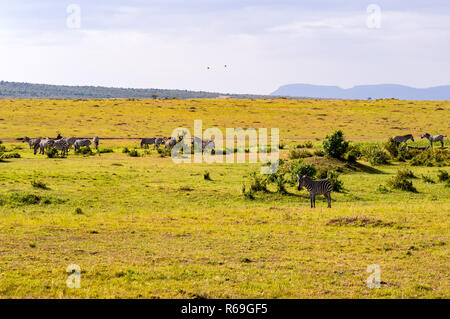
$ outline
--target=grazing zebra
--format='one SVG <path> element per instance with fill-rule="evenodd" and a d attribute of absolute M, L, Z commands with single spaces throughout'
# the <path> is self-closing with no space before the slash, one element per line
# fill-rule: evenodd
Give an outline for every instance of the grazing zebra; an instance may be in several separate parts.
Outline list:
<path fill-rule="evenodd" d="M 315 198 L 316 194 L 323 194 L 327 200 L 328 204 L 328 208 L 331 208 L 331 196 L 332 186 L 329 180 L 327 179 L 316 180 L 312 180 L 311 178 L 306 175 L 301 176 L 297 175 L 298 186 L 298 190 L 301 190 L 305 186 L 308 191 L 310 196 L 311 208 L 315 208 Z"/>
<path fill-rule="evenodd" d="M 151 137 L 153 138 L 144 138 L 142 139 L 140 144 L 141 148 L 142 148 L 147 145 L 147 146 L 150 145 L 155 144 L 157 138 L 155 137 Z"/>
<path fill-rule="evenodd" d="M 44 138 L 46 139 L 42 139 L 38 145 L 35 145 L 34 149 L 34 153 L 35 155 L 38 149 L 39 149 L 39 154 L 45 154 L 45 150 L 51 147 L 52 147 L 55 142 L 55 140 L 48 138 Z"/>
<path fill-rule="evenodd" d="M 194 145 L 194 149 L 196 145 L 199 149 L 201 144 L 201 146 L 202 151 L 203 151 L 207 148 L 211 150 L 215 148 L 215 145 L 214 140 L 210 139 L 201 139 L 198 137 L 194 136 L 192 143 Z"/>
<path fill-rule="evenodd" d="M 36 145 L 40 143 L 41 139 L 42 138 L 31 139 L 28 137 L 24 137 L 22 141 L 23 142 L 27 142 L 29 145 L 30 149 L 34 148 L 35 146 Z"/>
<path fill-rule="evenodd" d="M 437 142 L 440 141 L 441 143 L 441 147 L 444 147 L 444 137 L 446 137 L 447 136 L 440 135 L 430 136 L 430 134 L 426 133 L 421 136 L 422 140 L 423 138 L 427 138 L 430 142 L 432 149 L 433 147 L 433 142 Z"/>
<path fill-rule="evenodd" d="M 393 140 L 398 143 L 404 143 L 402 142 L 406 143 L 410 138 L 414 143 L 414 139 L 412 134 L 407 134 L 409 135 L 399 136 L 395 136 L 394 135 Z"/>
<path fill-rule="evenodd" d="M 68 142 L 63 138 L 62 139 L 56 140 L 54 142 L 52 146 L 53 147 L 58 150 L 61 150 L 62 152 L 62 156 L 65 156 L 68 151 L 70 146 Z"/>
<path fill-rule="evenodd" d="M 69 144 L 69 148 L 74 145 L 74 144 L 77 139 L 74 137 L 70 137 L 72 138 L 63 138 L 63 140 L 67 142 Z"/>
<path fill-rule="evenodd" d="M 82 147 L 86 147 L 90 148 L 91 142 L 89 139 L 77 139 L 74 144 L 74 151 L 76 151 Z"/>
<path fill-rule="evenodd" d="M 165 147 L 166 149 L 174 147 L 176 145 L 177 141 L 176 139 L 171 137 L 172 138 L 167 139 L 165 143 Z"/>
<path fill-rule="evenodd" d="M 165 142 L 170 138 L 163 137 L 161 138 L 156 138 L 154 145 L 154 149 L 155 147 L 158 148 L 159 148 L 160 145 L 165 144 Z"/>
<path fill-rule="evenodd" d="M 95 146 L 96 150 L 98 150 L 99 140 L 99 138 L 100 137 L 96 136 L 93 138 L 93 142 Z"/>

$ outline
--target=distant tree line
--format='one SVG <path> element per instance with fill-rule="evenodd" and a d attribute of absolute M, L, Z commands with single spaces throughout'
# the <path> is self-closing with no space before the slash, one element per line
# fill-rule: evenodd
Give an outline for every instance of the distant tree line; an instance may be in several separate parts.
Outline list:
<path fill-rule="evenodd" d="M 83 98 L 87 99 L 92 98 L 129 98 L 150 99 L 161 98 L 159 99 L 170 98 L 188 99 L 197 98 L 220 98 L 261 99 L 271 99 L 275 98 L 274 96 L 264 95 L 238 94 L 228 94 L 198 91 L 159 89 L 145 89 L 123 88 L 118 88 L 94 86 L 75 86 L 57 85 L 37 84 L 0 81 L 0 98 L 40 98 L 79 99 Z"/>

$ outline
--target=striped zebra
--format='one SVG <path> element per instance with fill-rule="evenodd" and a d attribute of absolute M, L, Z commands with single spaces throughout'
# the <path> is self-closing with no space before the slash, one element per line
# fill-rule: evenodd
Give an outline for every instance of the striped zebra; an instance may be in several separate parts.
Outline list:
<path fill-rule="evenodd" d="M 177 141 L 176 139 L 171 137 L 172 138 L 167 139 L 165 142 L 165 147 L 166 149 L 170 149 L 174 147 L 176 145 Z"/>
<path fill-rule="evenodd" d="M 63 138 L 63 140 L 69 144 L 69 148 L 74 145 L 74 144 L 77 139 L 74 137 L 70 137 L 72 138 Z"/>
<path fill-rule="evenodd" d="M 69 144 L 64 138 L 60 138 L 62 139 L 55 140 L 52 146 L 54 148 L 58 150 L 61 150 L 62 154 L 64 157 L 69 150 L 70 145 Z"/>
<path fill-rule="evenodd" d="M 433 142 L 437 142 L 440 141 L 441 143 L 441 147 L 444 147 L 444 137 L 446 137 L 447 136 L 440 135 L 430 136 L 430 134 L 428 133 L 426 133 L 421 136 L 422 139 L 425 138 L 429 140 L 431 145 L 431 148 L 433 148 Z"/>
<path fill-rule="evenodd" d="M 93 142 L 95 146 L 96 150 L 98 150 L 99 140 L 99 138 L 100 137 L 96 136 L 93 138 Z"/>
<path fill-rule="evenodd" d="M 34 149 L 35 145 L 39 144 L 41 140 L 41 138 L 31 139 L 28 137 L 24 137 L 22 141 L 23 142 L 27 142 L 29 145 L 30 149 Z"/>
<path fill-rule="evenodd" d="M 166 141 L 170 139 L 170 138 L 163 137 L 161 138 L 156 138 L 155 140 L 154 147 L 159 148 L 159 146 L 166 143 Z"/>
<path fill-rule="evenodd" d="M 393 140 L 396 142 L 400 144 L 401 143 L 406 143 L 410 138 L 414 143 L 414 139 L 412 134 L 407 134 L 409 135 L 399 136 L 395 136 L 394 135 Z"/>
<path fill-rule="evenodd" d="M 308 191 L 310 196 L 311 208 L 315 208 L 315 196 L 318 194 L 323 194 L 327 200 L 328 204 L 328 208 L 331 208 L 331 196 L 332 186 L 329 180 L 327 179 L 316 180 L 312 180 L 309 176 L 305 175 L 301 177 L 297 174 L 298 190 L 301 190 L 304 186 Z"/>
<path fill-rule="evenodd" d="M 142 148 L 146 146 L 154 144 L 152 145 L 154 145 L 156 141 L 156 137 L 151 137 L 153 138 L 144 138 L 141 140 L 140 147 Z"/>
<path fill-rule="evenodd" d="M 34 152 L 35 155 L 37 151 L 39 148 L 39 154 L 45 154 L 45 150 L 48 149 L 54 145 L 55 140 L 48 138 L 44 138 L 46 139 L 42 139 L 38 145 L 35 145 Z"/>
<path fill-rule="evenodd" d="M 86 147 L 90 148 L 91 142 L 89 139 L 77 139 L 74 144 L 74 151 L 76 151 L 82 147 Z"/>
<path fill-rule="evenodd" d="M 203 151 L 205 151 L 205 149 L 212 151 L 215 147 L 215 145 L 214 140 L 210 139 L 201 139 L 198 137 L 194 136 L 192 143 L 194 146 L 194 150 L 202 148 L 200 149 Z"/>

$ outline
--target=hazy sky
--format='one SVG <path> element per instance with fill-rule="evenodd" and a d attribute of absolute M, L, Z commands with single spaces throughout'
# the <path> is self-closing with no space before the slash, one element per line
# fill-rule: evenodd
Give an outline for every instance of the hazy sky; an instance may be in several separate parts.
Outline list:
<path fill-rule="evenodd" d="M 450 4 L 449 0 L 362 1 L 349 0 L 343 1 L 321 0 L 307 1 L 271 0 L 201 0 L 119 1 L 111 0 L 89 1 L 34 0 L 10 1 L 0 0 L 0 80 L 56 84 L 154 88 L 170 88 L 238 93 L 255 93 L 268 94 L 284 84 L 303 83 L 337 85 L 345 88 L 360 84 L 395 83 L 421 87 L 450 84 Z M 81 10 L 78 20 L 77 7 Z"/>

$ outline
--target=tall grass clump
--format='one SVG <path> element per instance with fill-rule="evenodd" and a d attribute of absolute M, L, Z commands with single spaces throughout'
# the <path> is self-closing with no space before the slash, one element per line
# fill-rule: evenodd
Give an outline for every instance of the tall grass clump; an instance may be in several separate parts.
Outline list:
<path fill-rule="evenodd" d="M 373 166 L 378 165 L 388 164 L 389 162 L 389 155 L 387 154 L 383 148 L 378 145 L 370 145 L 363 148 L 362 153 L 364 158 Z"/>

